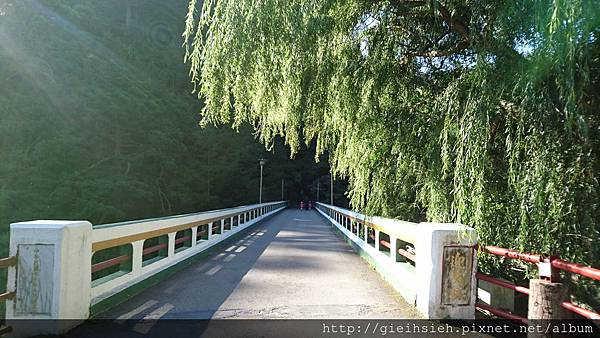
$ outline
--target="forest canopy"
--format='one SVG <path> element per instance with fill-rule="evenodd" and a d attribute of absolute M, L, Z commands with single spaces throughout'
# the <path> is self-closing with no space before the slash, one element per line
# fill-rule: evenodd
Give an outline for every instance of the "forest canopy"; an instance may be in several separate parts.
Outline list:
<path fill-rule="evenodd" d="M 532 252 L 555 254 L 581 262 L 597 263 L 600 215 L 598 181 L 600 174 L 600 0 L 517 0 L 495 1 L 450 0 L 310 0 L 300 1 L 208 0 L 204 2 L 190 0 L 185 33 L 186 60 L 198 95 L 205 103 L 202 123 L 239 125 L 250 122 L 267 148 L 280 136 L 294 153 L 304 143 L 317 142 L 317 156 L 327 151 L 334 174 L 349 179 L 352 207 L 369 213 L 406 219 L 457 222 L 475 226 L 482 242 Z"/>
<path fill-rule="evenodd" d="M 250 128 L 242 127 L 236 132 L 228 128 L 200 128 L 198 111 L 203 105 L 193 96 L 181 47 L 187 1 L 137 0 L 0 0 L 0 257 L 8 256 L 10 223 L 40 219 L 89 220 L 93 225 L 217 209 L 256 203 L 259 199 L 259 158 L 266 158 L 263 179 L 263 201 L 273 201 L 283 199 L 315 199 L 316 180 L 322 183 L 321 199 L 329 198 L 328 169 L 325 163 L 314 165 L 314 146 L 303 148 L 294 162 L 289 159 L 289 152 L 281 143 L 270 153 L 255 139 Z M 345 186 L 339 182 L 335 185 L 336 201 L 342 201 Z M 6 269 L 0 269 L 0 293 L 4 292 L 6 284 Z M 0 302 L 0 319 L 4 316 L 4 302 Z"/>
<path fill-rule="evenodd" d="M 8 225 L 13 222 L 41 219 L 83 219 L 98 224 L 223 208 L 259 202 L 259 158 L 265 157 L 263 201 L 281 200 L 281 179 L 285 180 L 285 198 L 295 199 L 315 196 L 314 191 L 301 191 L 302 186 L 310 187 L 313 178 L 328 172 L 328 168 L 315 166 L 311 155 L 314 150 L 304 148 L 306 160 L 292 162 L 286 149 L 282 145 L 270 154 L 255 140 L 250 128 L 241 128 L 238 134 L 229 128 L 199 128 L 198 111 L 202 105 L 193 95 L 183 57 L 181 32 L 186 28 L 181 19 L 187 13 L 187 0 L 170 1 L 148 0 L 112 1 L 78 0 L 8 0 L 0 3 L 0 207 L 0 256 L 6 255 L 8 248 Z"/>

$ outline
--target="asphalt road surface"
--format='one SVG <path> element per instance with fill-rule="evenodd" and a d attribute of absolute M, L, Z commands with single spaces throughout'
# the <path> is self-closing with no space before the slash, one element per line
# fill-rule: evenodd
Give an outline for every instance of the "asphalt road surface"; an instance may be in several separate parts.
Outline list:
<path fill-rule="evenodd" d="M 301 211 L 297 209 L 287 209 L 242 233 L 229 245 L 224 246 L 211 255 L 200 260 L 100 316 L 104 323 L 127 325 L 128 329 L 143 335 L 151 331 L 157 319 L 362 319 L 375 318 L 380 319 L 421 318 L 414 308 L 408 304 L 364 261 L 353 251 L 351 247 L 334 233 L 330 225 L 315 211 Z"/>

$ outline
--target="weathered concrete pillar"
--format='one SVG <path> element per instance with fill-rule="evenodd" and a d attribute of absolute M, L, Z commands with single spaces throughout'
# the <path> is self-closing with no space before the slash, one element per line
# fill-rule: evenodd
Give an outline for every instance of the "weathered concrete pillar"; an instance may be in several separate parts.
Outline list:
<path fill-rule="evenodd" d="M 530 292 L 528 302 L 528 319 L 534 320 L 543 327 L 548 327 L 548 321 L 552 320 L 569 319 L 568 313 L 560 304 L 568 299 L 568 291 L 565 284 L 557 282 L 551 282 L 541 279 L 531 279 L 529 285 Z M 547 334 L 544 332 L 528 332 L 528 337 L 552 337 L 551 331 Z"/>
<path fill-rule="evenodd" d="M 19 337 L 46 334 L 62 334 L 89 317 L 89 309 L 91 301 L 91 224 L 86 221 L 48 221 L 42 220 L 10 224 L 10 256 L 17 256 L 17 266 L 9 269 L 7 287 L 9 291 L 16 290 L 16 299 L 7 302 L 6 307 L 7 324 L 14 327 L 14 335 Z M 22 321 L 22 319 L 72 319 L 67 320 Z"/>
<path fill-rule="evenodd" d="M 560 304 L 568 299 L 567 287 L 562 283 L 552 283 L 546 280 L 540 279 L 531 279 L 529 282 L 529 302 L 527 312 L 527 319 L 533 320 L 543 327 L 549 327 L 548 325 L 550 320 L 565 319 L 569 319 L 569 314 Z M 537 337 L 545 337 L 562 336 L 565 334 L 555 335 L 550 330 L 547 334 L 544 332 L 528 332 L 526 336 L 530 338 Z"/>
<path fill-rule="evenodd" d="M 415 244 L 416 268 L 417 302 L 417 309 L 427 318 L 473 319 L 475 314 L 476 288 L 476 279 L 475 274 L 477 270 L 476 257 L 473 246 L 477 243 L 476 231 L 472 228 L 457 224 L 427 223 L 420 223 Z"/>
<path fill-rule="evenodd" d="M 530 292 L 528 306 L 528 319 L 540 320 L 551 319 L 566 319 L 567 313 L 565 309 L 561 305 L 562 302 L 566 301 L 568 296 L 567 287 L 562 283 L 553 283 L 540 279 L 531 279 L 529 285 Z"/>

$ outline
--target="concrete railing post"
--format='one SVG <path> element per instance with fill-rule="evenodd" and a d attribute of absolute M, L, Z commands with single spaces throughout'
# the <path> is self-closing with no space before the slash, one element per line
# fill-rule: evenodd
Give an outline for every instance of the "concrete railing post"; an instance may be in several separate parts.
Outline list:
<path fill-rule="evenodd" d="M 143 250 L 144 240 L 139 240 L 132 243 L 132 274 L 137 277 L 141 274 L 141 270 L 143 265 Z"/>
<path fill-rule="evenodd" d="M 15 337 L 49 334 L 62 334 L 89 317 L 89 310 L 91 303 L 91 237 L 92 225 L 86 221 L 34 221 L 10 224 L 10 256 L 17 256 L 17 267 L 9 269 L 7 285 L 9 291 L 16 290 L 16 298 L 6 303 L 6 317 L 8 325 L 13 326 Z M 22 319 L 71 319 L 65 320 L 22 321 Z"/>
<path fill-rule="evenodd" d="M 418 285 L 416 299 L 417 309 L 427 318 L 473 319 L 475 314 L 476 289 L 477 291 L 475 273 L 477 269 L 474 246 L 477 242 L 477 235 L 473 228 L 457 224 L 425 223 L 420 223 L 415 245 L 416 267 L 416 284 Z"/>
<path fill-rule="evenodd" d="M 398 244 L 397 237 L 390 235 L 390 257 L 393 263 L 394 262 L 398 262 L 400 257 L 400 255 L 398 249 L 399 249 Z"/>
<path fill-rule="evenodd" d="M 172 258 L 174 256 L 175 252 L 175 243 L 176 233 L 174 232 L 168 234 L 167 249 L 167 256 L 168 258 Z"/>
<path fill-rule="evenodd" d="M 191 247 L 195 247 L 197 243 L 197 235 L 198 227 L 196 226 L 191 228 L 191 236 L 192 238 L 191 243 Z"/>

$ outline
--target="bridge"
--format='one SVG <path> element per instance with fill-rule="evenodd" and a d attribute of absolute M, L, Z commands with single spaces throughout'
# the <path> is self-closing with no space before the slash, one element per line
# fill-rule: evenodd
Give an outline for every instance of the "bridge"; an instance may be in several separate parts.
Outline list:
<path fill-rule="evenodd" d="M 152 331 L 157 319 L 364 319 L 368 318 L 411 319 L 474 319 L 476 312 L 525 322 L 529 319 L 554 319 L 570 311 L 586 318 L 599 319 L 598 314 L 569 301 L 564 285 L 556 280 L 557 270 L 563 270 L 600 280 L 600 270 L 561 260 L 494 247 L 479 247 L 474 229 L 460 224 L 414 223 L 366 215 L 319 202 L 313 210 L 290 208 L 286 202 L 280 201 L 198 213 L 94 226 L 86 221 L 36 221 L 11 224 L 10 257 L 0 261 L 0 267 L 8 267 L 7 291 L 0 299 L 6 301 L 7 332 L 12 331 L 17 336 L 65 333 L 90 318 L 111 319 L 115 324 L 139 321 L 139 325 L 129 325 L 127 329 L 142 334 Z M 539 268 L 539 278 L 531 280 L 528 288 L 477 272 L 477 249 L 485 252 L 534 264 Z M 500 289 L 530 295 L 528 318 L 516 314 L 499 305 L 505 294 Z M 72 319 L 61 322 L 46 321 L 46 325 L 30 325 L 21 319 Z M 85 330 L 86 323 L 73 330 Z"/>

